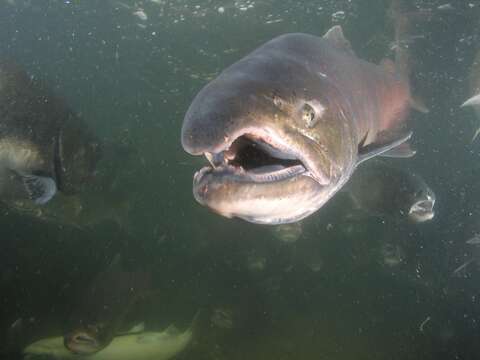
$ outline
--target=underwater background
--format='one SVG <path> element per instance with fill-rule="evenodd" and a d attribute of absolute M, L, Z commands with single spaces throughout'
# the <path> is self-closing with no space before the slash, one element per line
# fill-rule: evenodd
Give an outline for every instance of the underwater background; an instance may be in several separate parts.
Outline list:
<path fill-rule="evenodd" d="M 63 323 L 80 291 L 119 254 L 130 267 L 148 270 L 156 293 L 130 312 L 131 321 L 145 321 L 148 329 L 162 329 L 172 322 L 185 329 L 199 308 L 209 308 L 214 315 L 197 332 L 194 343 L 176 358 L 186 359 L 478 359 L 480 322 L 480 249 L 465 242 L 480 231 L 480 142 L 469 142 L 479 123 L 473 111 L 459 107 L 469 96 L 469 70 L 480 44 L 480 2 L 455 0 L 448 8 L 443 1 L 416 1 L 417 7 L 436 10 L 434 18 L 415 27 L 422 36 L 412 44 L 416 87 L 431 111 L 427 114 L 412 113 L 410 121 L 417 155 L 411 159 L 388 159 L 392 163 L 421 174 L 437 195 L 435 219 L 421 225 L 379 218 L 350 216 L 350 204 L 339 194 L 319 211 L 297 225 L 281 230 L 220 217 L 197 204 L 192 195 L 192 174 L 205 162 L 190 156 L 181 149 L 180 130 L 184 114 L 195 94 L 223 69 L 272 37 L 289 32 L 304 32 L 322 36 L 332 25 L 341 24 L 358 57 L 377 63 L 391 53 L 392 29 L 386 14 L 388 2 L 381 0 L 322 1 L 260 0 L 54 1 L 0 1 L 0 55 L 20 63 L 31 75 L 43 79 L 80 114 L 103 140 L 125 145 L 100 169 L 106 174 L 115 173 L 115 191 L 93 200 L 80 219 L 67 211 L 59 219 L 4 208 L 0 217 L 0 351 L 6 359 L 22 358 L 17 350 L 35 339 L 62 334 Z M 475 259 L 463 272 L 454 272 L 469 259 Z M 23 319 L 20 331 L 11 327 L 19 319 Z"/>

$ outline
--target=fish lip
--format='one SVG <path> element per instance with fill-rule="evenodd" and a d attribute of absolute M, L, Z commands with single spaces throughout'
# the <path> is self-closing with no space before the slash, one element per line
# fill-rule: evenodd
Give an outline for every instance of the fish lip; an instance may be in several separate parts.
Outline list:
<path fill-rule="evenodd" d="M 260 172 L 261 173 L 255 173 L 247 171 L 240 167 L 226 164 L 221 165 L 216 167 L 207 166 L 202 168 L 194 174 L 194 186 L 202 183 L 202 181 L 207 175 L 211 174 L 218 177 L 227 177 L 231 180 L 236 182 L 255 183 L 259 184 L 262 183 L 279 183 L 300 176 L 310 176 L 310 174 L 303 165 L 295 165 L 291 167 L 285 167 L 277 170 Z"/>
<path fill-rule="evenodd" d="M 309 176 L 323 186 L 330 184 L 331 180 L 329 176 L 314 167 L 314 162 L 293 146 L 289 144 L 274 130 L 267 127 L 247 127 L 241 129 L 230 136 L 225 136 L 223 142 L 202 151 L 198 150 L 194 152 L 189 152 L 194 155 L 199 155 L 203 154 L 210 162 L 213 168 L 221 168 L 222 166 L 229 165 L 224 155 L 231 148 L 235 141 L 243 136 L 257 143 L 262 143 L 267 145 L 278 152 L 283 154 L 285 158 L 294 159 L 300 161 L 305 170 L 303 174 Z M 235 171 L 236 175 L 242 175 L 241 169 L 229 169 Z M 200 174 L 205 174 L 206 170 L 198 171 L 195 177 L 199 178 Z M 212 162 L 212 158 L 217 158 L 217 163 Z M 275 174 L 271 173 L 273 179 Z M 228 166 L 222 169 L 228 168 Z M 251 180 L 256 181 L 252 178 Z"/>
<path fill-rule="evenodd" d="M 317 194 L 324 189 L 304 170 L 293 176 L 275 181 L 259 183 L 251 180 L 248 176 L 242 177 L 233 166 L 216 167 L 204 167 L 195 174 L 193 182 L 193 194 L 196 201 L 201 205 L 208 207 L 211 211 L 227 218 L 239 218 L 251 223 L 270 225 L 276 225 L 297 222 L 318 209 L 317 205 L 322 203 Z M 279 207 L 276 205 L 279 200 L 285 204 Z M 291 191 L 283 191 L 284 187 L 289 187 Z M 291 202 L 292 195 L 295 200 Z M 270 210 L 266 211 L 264 206 Z"/>

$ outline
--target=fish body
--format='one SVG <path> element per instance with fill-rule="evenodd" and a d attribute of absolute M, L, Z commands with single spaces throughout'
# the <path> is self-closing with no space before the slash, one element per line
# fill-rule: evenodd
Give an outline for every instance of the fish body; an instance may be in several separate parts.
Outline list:
<path fill-rule="evenodd" d="M 412 134 L 403 126 L 411 105 L 408 78 L 401 69 L 389 59 L 378 65 L 357 58 L 339 26 L 335 26 L 322 37 L 299 33 L 282 35 L 266 43 L 226 69 L 198 93 L 186 113 L 182 129 L 182 146 L 191 155 L 205 155 L 213 166 L 203 168 L 194 175 L 193 194 L 199 203 L 226 217 L 238 217 L 254 223 L 277 224 L 296 222 L 318 210 L 348 181 L 358 164 L 370 158 L 390 151 L 389 155 L 407 157 L 414 154 L 405 144 Z"/>
<path fill-rule="evenodd" d="M 82 354 L 91 354 L 99 351 L 109 345 L 123 324 L 123 320 L 133 304 L 147 291 L 149 279 L 143 272 L 131 272 L 122 270 L 119 256 L 116 256 L 108 268 L 97 275 L 87 289 L 79 295 L 77 301 L 73 308 L 66 325 L 64 336 L 65 347 L 73 353 Z"/>
<path fill-rule="evenodd" d="M 73 113 L 62 100 L 56 98 L 42 82 L 31 76 L 16 64 L 0 60 L 0 198 L 28 198 L 40 205 L 48 202 L 58 190 L 67 193 L 76 193 L 87 182 L 93 178 L 96 164 L 100 156 L 100 146 L 96 138 L 83 120 Z"/>
<path fill-rule="evenodd" d="M 168 329 L 162 332 L 143 332 L 136 334 L 123 335 L 115 337 L 109 345 L 103 349 L 91 355 L 82 355 L 73 353 L 64 347 L 63 341 L 63 337 L 54 337 L 40 340 L 33 343 L 24 349 L 25 358 L 33 357 L 37 355 L 47 355 L 59 360 L 81 359 L 98 360 L 166 360 L 171 358 L 186 348 L 191 341 L 193 333 L 191 328 L 182 333 L 175 331 L 171 326 Z"/>
<path fill-rule="evenodd" d="M 374 160 L 359 167 L 345 188 L 346 193 L 350 196 L 354 204 L 354 207 L 374 216 L 387 216 L 400 219 L 407 219 L 413 222 L 424 222 L 433 219 L 435 213 L 434 208 L 436 197 L 433 191 L 419 174 L 389 165 L 382 161 L 376 161 Z"/>

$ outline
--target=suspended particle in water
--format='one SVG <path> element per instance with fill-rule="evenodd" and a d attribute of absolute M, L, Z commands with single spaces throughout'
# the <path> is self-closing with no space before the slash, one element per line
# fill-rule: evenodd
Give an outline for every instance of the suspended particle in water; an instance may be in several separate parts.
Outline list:
<path fill-rule="evenodd" d="M 223 14 L 225 12 L 225 8 L 221 6 L 222 7 L 218 7 L 217 11 L 219 12 L 217 13 Z"/>

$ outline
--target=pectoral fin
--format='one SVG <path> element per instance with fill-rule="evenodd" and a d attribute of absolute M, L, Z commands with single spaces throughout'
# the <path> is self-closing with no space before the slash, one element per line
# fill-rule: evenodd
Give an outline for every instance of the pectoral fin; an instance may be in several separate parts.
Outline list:
<path fill-rule="evenodd" d="M 361 145 L 360 143 L 358 156 L 357 165 L 367 160 L 377 156 L 383 155 L 403 144 L 411 138 L 412 132 L 410 131 L 388 141 L 375 142 L 364 146 L 362 141 Z"/>
<path fill-rule="evenodd" d="M 409 143 L 405 142 L 400 145 L 380 155 L 380 156 L 384 157 L 403 158 L 408 158 L 412 157 L 416 154 L 416 150 L 412 149 Z"/>
<path fill-rule="evenodd" d="M 56 183 L 52 178 L 28 174 L 19 174 L 22 182 L 29 197 L 33 201 L 37 204 L 42 205 L 46 203 L 54 196 L 57 191 Z"/>

